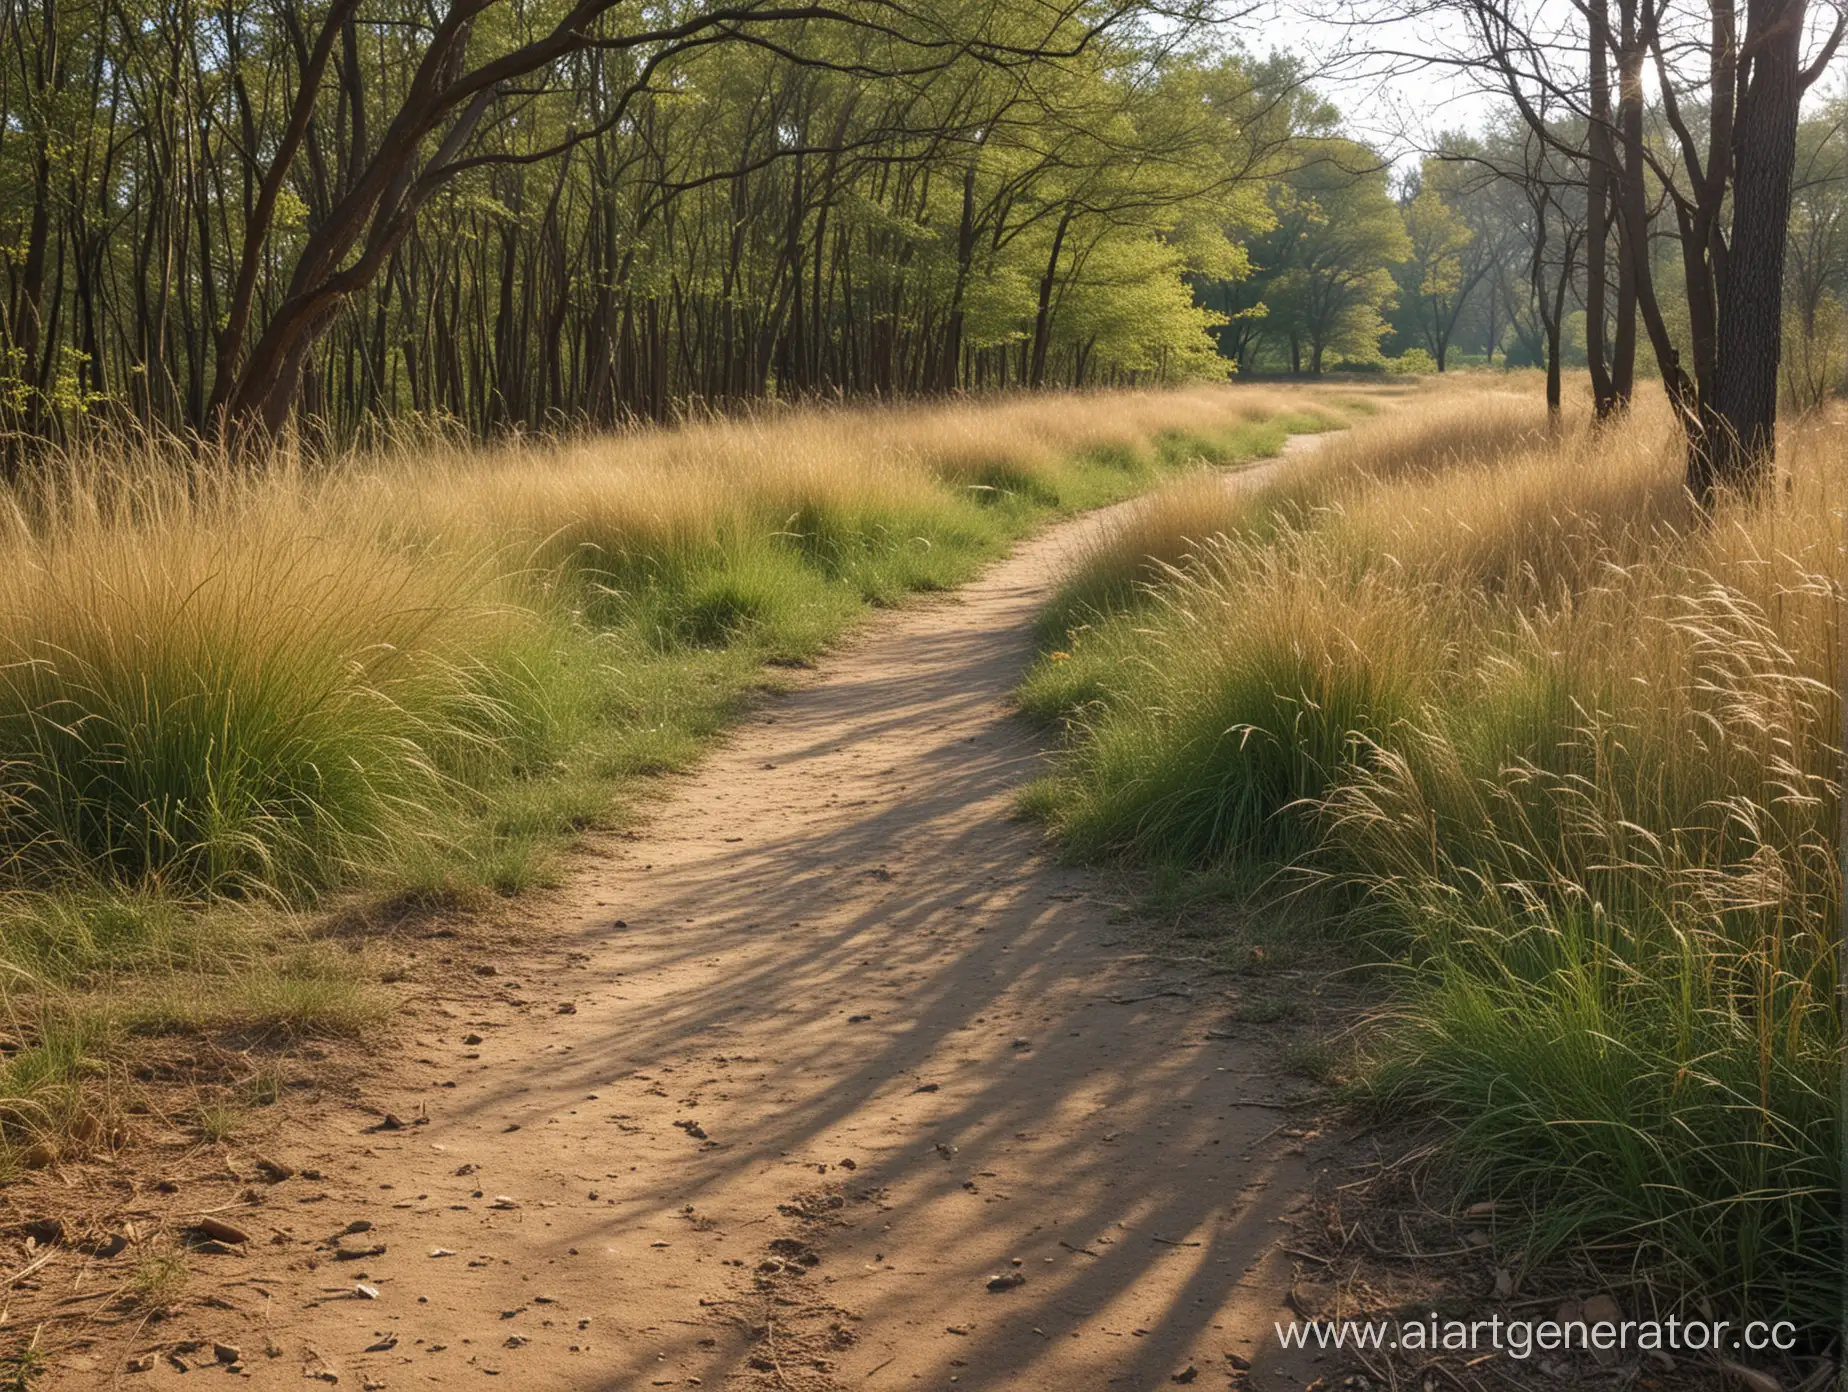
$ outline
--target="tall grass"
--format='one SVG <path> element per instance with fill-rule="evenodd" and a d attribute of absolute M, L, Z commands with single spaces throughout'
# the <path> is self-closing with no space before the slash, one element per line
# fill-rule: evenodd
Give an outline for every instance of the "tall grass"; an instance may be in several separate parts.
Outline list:
<path fill-rule="evenodd" d="M 1229 853 L 1294 854 L 1309 844 L 1301 800 L 1322 794 L 1357 740 L 1409 714 L 1444 683 L 1453 653 L 1442 629 L 1424 621 L 1425 582 L 1408 576 L 1406 548 L 1426 538 L 1423 498 L 1467 475 L 1466 461 L 1507 462 L 1544 441 L 1544 413 L 1532 402 L 1495 398 L 1387 414 L 1250 489 L 1232 493 L 1187 479 L 1152 495 L 1082 559 L 1049 610 L 1057 650 L 1030 675 L 1022 694 L 1028 712 L 1072 722 L 1081 733 L 1061 775 L 1035 796 L 1082 853 L 1128 848 L 1148 857 L 1195 861 Z M 1473 539 L 1470 521 L 1446 529 L 1459 542 Z"/>
<path fill-rule="evenodd" d="M 1839 1310 L 1840 1021 L 1837 1014 L 1844 513 L 1848 434 L 1840 425 L 1797 427 L 1784 440 L 1788 488 L 1702 520 L 1681 491 L 1678 451 L 1662 416 L 1643 410 L 1625 428 L 1538 439 L 1513 408 L 1461 400 L 1404 409 L 1383 436 L 1377 465 L 1366 425 L 1326 454 L 1286 515 L 1256 497 L 1162 568 L 1129 605 L 1094 613 L 1029 678 L 1029 705 L 1068 721 L 1073 742 L 1062 768 L 1033 798 L 1079 848 L 1203 866 L 1235 860 L 1289 861 L 1345 882 L 1404 968 L 1402 1001 L 1371 1062 L 1380 1096 L 1420 1104 L 1453 1123 L 1455 1156 L 1474 1192 L 1531 1202 L 1536 1252 L 1576 1237 L 1609 1243 L 1668 1288 L 1828 1327 Z M 1106 552 L 1093 567 L 1118 574 L 1123 557 Z"/>
<path fill-rule="evenodd" d="M 1198 389 L 850 411 L 805 411 L 562 442 L 527 441 L 475 451 L 412 443 L 311 467 L 281 458 L 255 471 L 145 447 L 51 462 L 0 499 L 0 994 L 16 1048 L 0 1071 L 0 1137 L 56 1133 L 80 1103 L 87 1062 L 150 1027 L 361 1028 L 381 1004 L 353 984 L 373 967 L 319 950 L 293 911 L 355 893 L 412 900 L 514 890 L 544 880 L 561 837 L 606 813 L 632 775 L 685 762 L 773 664 L 808 661 L 869 605 L 956 583 L 1047 514 L 1122 496 L 1195 459 L 1228 464 L 1275 450 L 1309 399 L 1299 392 Z"/>

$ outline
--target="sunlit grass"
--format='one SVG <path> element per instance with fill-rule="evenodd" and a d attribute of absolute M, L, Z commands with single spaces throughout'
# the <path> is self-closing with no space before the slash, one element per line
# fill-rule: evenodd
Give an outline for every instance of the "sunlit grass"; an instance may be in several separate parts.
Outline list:
<path fill-rule="evenodd" d="M 1537 435 L 1538 405 L 1450 394 L 1383 413 L 1269 488 L 1233 500 L 1180 487 L 1074 574 L 1058 631 L 1023 689 L 1028 709 L 1066 724 L 1069 752 L 1029 801 L 1083 854 L 1121 853 L 1198 873 L 1288 863 L 1349 888 L 1356 926 L 1403 968 L 1401 1005 L 1375 1039 L 1363 1084 L 1398 1114 L 1417 1106 L 1452 1122 L 1459 1171 L 1472 1194 L 1530 1202 L 1536 1257 L 1575 1237 L 1611 1242 L 1668 1289 L 1824 1325 L 1838 1310 L 1837 1216 L 1841 1031 L 1837 1016 L 1844 510 L 1848 431 L 1818 424 L 1786 432 L 1787 488 L 1703 520 L 1680 488 L 1681 456 L 1664 416 L 1648 409 L 1623 428 Z"/>
<path fill-rule="evenodd" d="M 647 774 L 684 767 L 781 667 L 811 662 L 869 607 L 957 584 L 1049 515 L 1125 497 L 1175 469 L 1237 463 L 1277 449 L 1290 428 L 1333 424 L 1304 392 L 1194 388 L 851 410 L 794 410 L 602 437 L 470 449 L 417 440 L 314 466 L 282 457 L 257 470 L 154 446 L 45 462 L 0 504 L 0 1003 L 12 1030 L 0 1072 L 0 1169 L 80 1152 L 68 1129 L 137 1038 L 230 1030 L 245 1040 L 364 1034 L 391 1008 L 381 962 L 320 940 L 314 914 L 380 903 L 463 907 L 557 882 L 571 837 L 612 817 Z"/>

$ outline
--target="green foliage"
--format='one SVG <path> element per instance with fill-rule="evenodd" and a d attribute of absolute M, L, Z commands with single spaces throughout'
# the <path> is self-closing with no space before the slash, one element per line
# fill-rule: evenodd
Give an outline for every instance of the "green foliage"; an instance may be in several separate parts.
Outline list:
<path fill-rule="evenodd" d="M 0 97 L 10 138 L 0 146 L 0 258 L 14 291 L 0 313 L 0 425 L 21 439 L 84 440 L 109 423 L 208 432 L 215 402 L 248 382 L 263 335 L 288 328 L 294 292 L 338 270 L 337 313 L 312 317 L 298 420 L 312 439 L 374 437 L 407 420 L 457 423 L 478 437 L 583 420 L 670 419 L 688 402 L 983 388 L 1014 383 L 1122 384 L 1215 375 L 1206 314 L 1191 303 L 1181 276 L 1242 272 L 1241 234 L 1267 221 L 1262 191 L 1285 135 L 1271 114 L 1296 78 L 1287 68 L 1181 42 L 1137 0 L 1098 27 L 1080 11 L 932 0 L 901 17 L 855 2 L 814 17 L 755 16 L 738 32 L 688 9 L 688 43 L 621 44 L 634 16 L 592 0 L 559 35 L 609 47 L 514 58 L 557 20 L 503 0 L 486 0 L 446 61 L 434 57 L 451 32 L 400 0 L 361 0 L 325 71 L 302 67 L 330 13 L 321 5 L 286 20 L 261 7 L 229 7 L 202 18 L 154 7 L 125 27 L 83 3 L 0 15 L 0 45 L 32 59 Z M 425 72 L 460 74 L 499 61 L 521 76 L 487 88 L 478 111 L 425 112 Z M 393 221 L 414 175 L 421 204 L 389 258 L 358 258 L 356 248 Z M 385 199 L 349 227 L 340 192 L 371 180 Z M 288 144 L 296 93 L 306 86 L 315 118 Z M 1058 60 L 994 64 L 988 44 Z M 406 151 L 386 134 L 409 123 L 428 133 Z M 274 176 L 274 204 L 253 197 Z"/>
<path fill-rule="evenodd" d="M 1206 282 L 1200 293 L 1206 303 L 1222 308 L 1229 322 L 1243 327 L 1220 334 L 1220 345 L 1243 363 L 1260 352 L 1298 372 L 1319 373 L 1336 359 L 1364 362 L 1376 359 L 1387 326 L 1382 316 L 1397 292 L 1390 267 L 1406 257 L 1411 245 L 1378 156 L 1363 146 L 1332 134 L 1301 138 L 1292 145 L 1292 166 L 1273 186 L 1270 198 L 1271 227 L 1251 242 L 1250 259 L 1255 269 L 1249 283 L 1234 290 L 1223 282 Z"/>
<path fill-rule="evenodd" d="M 1529 267 L 1509 255 L 1512 247 L 1528 248 L 1539 233 L 1531 206 L 1512 172 L 1524 169 L 1529 158 L 1524 144 L 1498 130 L 1485 142 L 1454 135 L 1446 138 L 1442 155 L 1426 159 L 1402 203 L 1410 250 L 1396 271 L 1401 293 L 1392 326 L 1399 345 L 1423 347 L 1441 370 L 1448 366 L 1469 314 L 1488 315 L 1476 328 L 1486 356 L 1493 356 L 1512 319 L 1525 314 L 1528 322 L 1514 324 L 1514 331 L 1534 341 L 1534 362 L 1545 359 Z M 1559 229 L 1551 228 L 1547 236 L 1558 240 Z"/>
<path fill-rule="evenodd" d="M 1386 369 L 1390 373 L 1405 375 L 1423 375 L 1435 373 L 1437 369 L 1436 360 L 1423 348 L 1414 347 L 1406 349 L 1396 357 L 1390 357 L 1384 360 Z"/>

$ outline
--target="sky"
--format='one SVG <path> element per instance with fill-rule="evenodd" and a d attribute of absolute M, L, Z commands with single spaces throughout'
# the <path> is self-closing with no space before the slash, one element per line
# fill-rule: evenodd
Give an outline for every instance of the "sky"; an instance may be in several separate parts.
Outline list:
<path fill-rule="evenodd" d="M 1482 127 L 1506 105 L 1465 77 L 1444 69 L 1376 56 L 1374 49 L 1421 51 L 1433 47 L 1432 36 L 1406 22 L 1366 27 L 1319 18 L 1315 12 L 1356 11 L 1360 6 L 1290 3 L 1286 0 L 1260 0 L 1255 10 L 1233 26 L 1246 47 L 1258 52 L 1281 50 L 1304 56 L 1313 64 L 1329 64 L 1328 74 L 1315 85 L 1338 106 L 1351 133 L 1394 157 L 1395 163 L 1412 165 L 1442 131 Z"/>
<path fill-rule="evenodd" d="M 1467 77 L 1439 66 L 1379 57 L 1377 50 L 1417 53 L 1467 48 L 1467 36 L 1454 19 L 1440 16 L 1368 26 L 1333 19 L 1386 8 L 1387 0 L 1230 0 L 1234 4 L 1254 6 L 1228 30 L 1254 52 L 1289 51 L 1330 67 L 1316 87 L 1342 110 L 1348 131 L 1391 157 L 1400 172 L 1409 172 L 1442 132 L 1480 128 L 1508 109 L 1507 100 Z M 1806 109 L 1848 93 L 1848 44 L 1830 72 L 1809 91 Z M 1835 16 L 1830 4 L 1812 4 L 1812 31 Z M 1555 4 L 1567 9 L 1570 0 L 1539 0 L 1541 8 Z M 1652 71 L 1644 79 L 1653 97 L 1656 81 Z"/>

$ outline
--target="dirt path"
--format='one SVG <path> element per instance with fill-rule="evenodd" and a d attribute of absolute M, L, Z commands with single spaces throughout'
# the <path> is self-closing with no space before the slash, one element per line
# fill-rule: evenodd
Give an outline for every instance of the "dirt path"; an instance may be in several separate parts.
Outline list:
<path fill-rule="evenodd" d="M 409 1124 L 384 1131 L 356 1105 L 287 1142 L 286 1158 L 311 1173 L 268 1187 L 238 1219 L 254 1238 L 219 1300 L 182 1315 L 206 1364 L 223 1341 L 258 1385 L 296 1387 L 305 1376 L 357 1388 L 474 1383 L 491 1374 L 520 1389 L 678 1387 L 1084 1389 L 1225 1386 L 1246 1358 L 1251 1387 L 1278 1388 L 1270 1327 L 1289 1279 L 1276 1220 L 1303 1195 L 1308 1168 L 1265 1042 L 1210 1037 L 1229 1012 L 1223 981 L 1136 955 L 1098 878 L 1051 862 L 1040 830 L 1011 818 L 1014 793 L 1039 765 L 1033 733 L 1010 714 L 1009 693 L 1031 655 L 1030 624 L 1065 556 L 1105 521 L 1096 514 L 1042 534 L 960 593 L 880 617 L 795 694 L 767 703 L 668 795 L 643 832 L 615 840 L 560 900 L 567 970 L 505 960 L 474 1001 L 433 1012 L 378 1103 Z M 185 1375 L 162 1353 L 147 1373 L 98 1370 L 68 1385 L 179 1386 Z M 139 1347 L 170 1349 L 181 1332 L 168 1328 Z"/>

